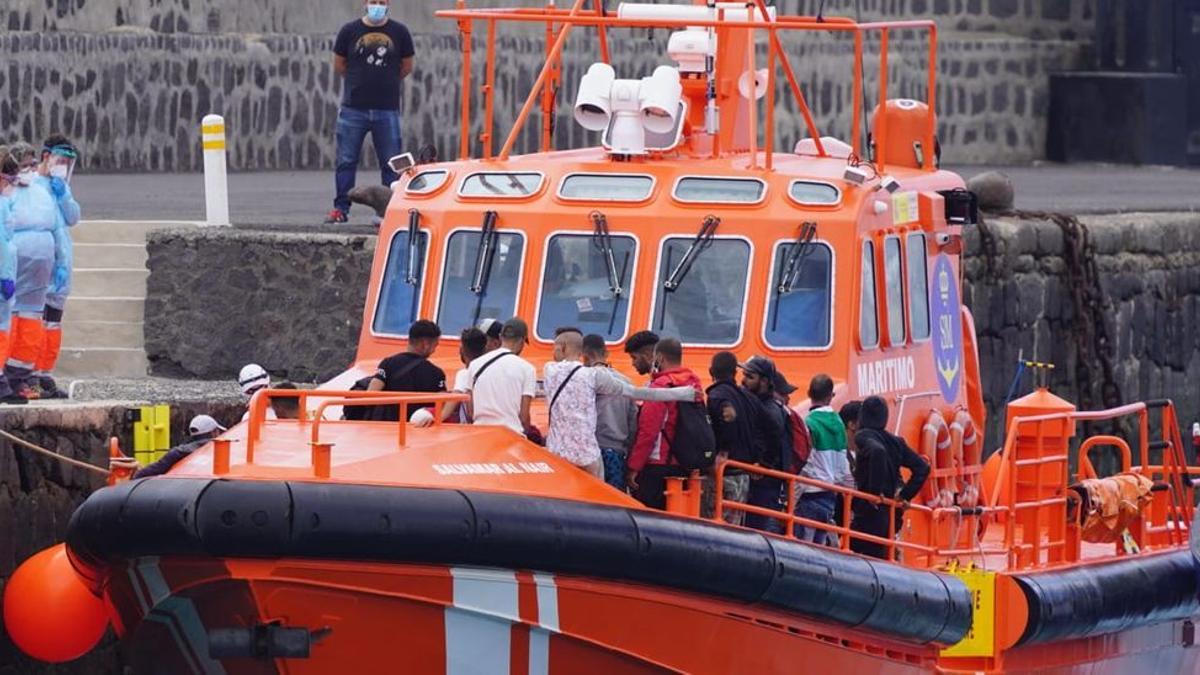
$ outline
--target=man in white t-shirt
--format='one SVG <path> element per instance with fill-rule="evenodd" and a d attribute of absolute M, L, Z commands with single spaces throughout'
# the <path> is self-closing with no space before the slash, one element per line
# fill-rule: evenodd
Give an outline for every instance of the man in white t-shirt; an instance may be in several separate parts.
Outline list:
<path fill-rule="evenodd" d="M 514 318 L 505 323 L 501 331 L 501 347 L 472 361 L 468 368 L 470 375 L 469 387 L 472 395 L 471 408 L 475 424 L 505 426 L 522 435 L 530 425 L 530 407 L 536 391 L 536 372 L 533 366 L 519 356 L 528 342 L 528 325 L 520 318 Z"/>

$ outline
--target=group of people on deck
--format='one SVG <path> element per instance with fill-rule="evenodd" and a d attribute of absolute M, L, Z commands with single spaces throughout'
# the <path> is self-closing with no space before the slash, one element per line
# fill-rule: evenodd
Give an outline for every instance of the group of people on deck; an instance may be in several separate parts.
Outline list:
<path fill-rule="evenodd" d="M 541 445 L 572 464 L 653 508 L 664 509 L 667 479 L 688 474 L 672 447 L 681 403 L 705 403 L 719 461 L 734 461 L 723 470 L 722 500 L 758 507 L 758 514 L 727 507 L 720 516 L 727 522 L 782 534 L 788 482 L 741 466 L 758 467 L 905 502 L 922 490 L 930 466 L 900 438 L 887 432 L 888 405 L 878 396 L 848 403 L 833 411 L 834 383 L 828 375 L 816 375 L 809 384 L 810 410 L 803 418 L 789 403 L 796 389 L 767 357 L 754 357 L 741 364 L 730 351 L 713 355 L 709 371 L 713 383 L 706 389 L 697 374 L 683 365 L 683 347 L 678 340 L 645 331 L 630 336 L 623 347 L 637 373 L 650 379 L 647 387 L 637 387 L 611 366 L 605 338 L 565 326 L 555 331 L 554 360 L 544 365 L 540 384 L 535 366 L 520 357 L 529 341 L 529 327 L 520 317 L 502 323 L 491 318 L 461 332 L 459 354 L 463 365 L 448 389 L 445 372 L 429 360 L 441 341 L 440 327 L 424 319 L 410 326 L 407 351 L 382 360 L 376 373 L 358 383 L 356 388 L 380 391 L 469 393 L 466 403 L 441 406 L 442 421 L 504 426 Z M 795 516 L 826 524 L 842 523 L 840 495 L 815 483 L 796 483 Z M 852 502 L 852 529 L 884 540 L 900 527 L 890 521 L 890 507 L 857 497 Z M 350 409 L 346 415 L 358 419 L 399 420 L 400 406 L 378 406 L 374 409 Z M 529 408 L 539 393 L 547 400 L 549 423 L 545 436 L 532 422 Z M 866 555 L 888 557 L 888 545 L 852 536 L 850 548 Z M 833 546 L 838 538 L 826 529 L 796 528 L 798 538 Z M 435 423 L 435 407 L 412 405 L 408 422 L 419 427 Z M 704 515 L 714 518 L 711 486 L 705 490 Z M 901 479 L 901 467 L 911 472 L 908 481 Z M 765 515 L 761 510 L 780 512 L 778 517 Z"/>

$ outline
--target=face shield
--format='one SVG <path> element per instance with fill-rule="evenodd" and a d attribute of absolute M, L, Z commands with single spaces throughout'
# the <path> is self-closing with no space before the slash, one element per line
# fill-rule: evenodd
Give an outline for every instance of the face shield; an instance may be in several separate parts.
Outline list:
<path fill-rule="evenodd" d="M 69 184 L 75 169 L 78 157 L 77 151 L 69 145 L 60 145 L 43 149 L 46 154 L 46 171 L 48 176 L 60 178 Z"/>

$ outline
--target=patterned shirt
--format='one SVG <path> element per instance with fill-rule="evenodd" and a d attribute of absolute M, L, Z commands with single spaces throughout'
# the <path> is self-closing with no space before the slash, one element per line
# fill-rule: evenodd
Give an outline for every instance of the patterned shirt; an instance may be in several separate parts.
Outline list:
<path fill-rule="evenodd" d="M 622 384 L 605 369 L 584 367 L 580 361 L 549 362 L 544 366 L 543 377 L 548 404 L 562 386 L 561 392 L 549 412 L 550 424 L 546 445 L 550 451 L 577 466 L 586 467 L 600 460 L 600 448 L 596 438 L 596 424 L 597 416 L 596 399 L 599 394 L 617 395 L 623 391 Z M 575 368 L 579 368 L 563 388 L 562 385 Z"/>

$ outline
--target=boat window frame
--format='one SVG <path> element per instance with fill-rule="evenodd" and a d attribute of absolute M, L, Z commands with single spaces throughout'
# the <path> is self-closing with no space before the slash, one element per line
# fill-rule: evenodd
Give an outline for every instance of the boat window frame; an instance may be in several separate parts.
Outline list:
<path fill-rule="evenodd" d="M 444 299 L 442 291 L 446 282 L 446 272 L 449 261 L 450 244 L 453 236 L 461 232 L 481 233 L 479 226 L 457 226 L 445 233 L 436 295 L 432 313 L 433 320 L 441 326 L 440 313 Z M 517 280 L 513 316 L 518 316 L 522 299 L 521 293 L 526 274 L 526 266 L 529 254 L 529 237 L 525 231 L 513 228 L 498 228 L 494 230 L 499 234 L 515 234 L 520 236 L 523 242 L 522 253 L 522 259 L 518 268 L 520 270 Z M 444 329 L 442 339 L 454 342 L 460 341 L 461 335 L 457 332 L 446 333 Z"/>
<path fill-rule="evenodd" d="M 743 344 L 746 338 L 746 325 L 748 321 L 748 304 L 753 277 L 756 249 L 755 242 L 748 236 L 737 234 L 714 234 L 713 240 L 733 240 L 745 243 L 749 248 L 746 269 L 746 280 L 742 300 L 738 334 L 736 342 L 725 344 L 717 344 L 680 342 L 686 348 L 723 350 L 737 347 Z M 650 330 L 654 330 L 654 321 L 656 314 L 658 297 L 664 291 L 660 276 L 665 258 L 665 250 L 668 240 L 681 239 L 690 243 L 696 239 L 696 233 L 678 232 L 664 235 L 659 239 L 657 254 L 653 270 L 653 292 L 650 299 L 648 323 Z"/>
<path fill-rule="evenodd" d="M 907 292 L 905 256 L 903 242 L 899 234 L 888 234 L 882 237 L 883 251 L 883 256 L 881 260 L 883 274 L 885 319 L 888 331 L 888 347 L 899 347 L 908 344 L 909 332 L 907 321 Z M 897 259 L 899 265 L 898 280 L 900 284 L 897 295 L 900 302 L 898 326 L 901 332 L 899 339 L 895 339 L 893 332 L 894 328 L 891 313 L 892 309 L 891 284 L 888 275 L 888 247 L 890 242 L 895 242 Z"/>
<path fill-rule="evenodd" d="M 453 172 L 448 169 L 430 169 L 418 172 L 409 179 L 405 186 L 405 194 L 416 197 L 425 197 L 430 196 L 443 190 L 452 183 Z M 445 177 L 443 181 L 434 187 L 422 190 L 415 190 L 409 187 L 418 178 L 424 175 L 442 173 Z"/>
<path fill-rule="evenodd" d="M 907 284 L 906 292 L 908 296 L 909 307 L 908 312 L 910 339 L 911 343 L 921 343 L 930 341 L 932 337 L 932 309 L 929 296 L 930 282 L 929 275 L 930 269 L 928 253 L 928 238 L 924 231 L 914 231 L 908 233 L 904 238 L 905 277 Z M 921 300 L 925 309 L 925 336 L 918 338 L 915 329 L 916 325 L 912 310 L 915 306 L 911 282 L 913 278 L 911 273 L 912 253 L 912 241 L 917 238 L 921 239 L 920 254 L 924 272 L 924 287 L 925 291 Z"/>
<path fill-rule="evenodd" d="M 570 236 L 591 237 L 591 231 L 583 230 L 563 230 L 550 231 L 544 238 L 542 254 L 538 277 L 537 297 L 530 337 L 531 341 L 546 345 L 553 345 L 555 338 L 543 339 L 537 333 L 537 327 L 540 320 L 545 279 L 545 267 L 552 239 L 557 236 Z M 633 316 L 633 300 L 632 291 L 636 286 L 642 252 L 642 238 L 632 232 L 610 231 L 610 236 L 614 238 L 622 237 L 632 239 L 634 243 L 633 259 L 630 264 L 630 276 L 627 290 L 630 294 L 628 298 L 624 330 L 620 339 L 604 343 L 610 346 L 622 344 L 631 334 L 631 327 Z"/>
<path fill-rule="evenodd" d="M 456 192 L 457 198 L 461 200 L 474 201 L 488 201 L 497 200 L 512 201 L 531 200 L 536 198 L 544 192 L 548 183 L 546 173 L 538 170 L 527 170 L 505 171 L 482 170 L 468 173 L 460 180 Z M 467 195 L 462 193 L 469 180 L 477 176 L 500 176 L 505 174 L 522 175 L 535 175 L 539 177 L 539 183 L 536 189 L 526 195 Z"/>
<path fill-rule="evenodd" d="M 881 335 L 879 318 L 878 277 L 876 268 L 875 243 L 871 238 L 864 238 L 859 253 L 860 268 L 859 273 L 858 324 L 857 337 L 861 351 L 870 351 L 878 349 L 881 344 Z M 873 342 L 864 342 L 863 321 L 869 318 L 872 323 L 874 338 Z M 871 304 L 870 311 L 864 311 L 865 292 L 871 293 Z M 864 277 L 870 273 L 870 284 Z"/>
<path fill-rule="evenodd" d="M 558 183 L 555 195 L 556 199 L 568 203 L 631 204 L 643 204 L 653 200 L 657 191 L 658 185 L 657 177 L 651 174 L 641 173 L 619 173 L 579 171 L 566 174 Z M 649 178 L 651 182 L 646 196 L 638 199 L 604 199 L 571 197 L 563 195 L 563 190 L 568 180 L 574 177 L 604 177 Z"/>
<path fill-rule="evenodd" d="M 764 204 L 768 198 L 770 187 L 766 180 L 756 177 L 726 176 L 719 175 L 688 174 L 677 177 L 672 186 L 671 196 L 674 201 L 680 204 L 694 206 L 710 206 L 714 205 L 751 207 Z M 682 182 L 695 179 L 704 180 L 719 180 L 745 182 L 757 182 L 762 188 L 762 192 L 758 200 L 753 202 L 743 201 L 693 200 L 680 198 L 678 194 Z"/>
<path fill-rule="evenodd" d="M 374 298 L 374 309 L 369 327 L 369 332 L 372 337 L 384 339 L 408 339 L 408 333 L 397 334 L 378 332 L 374 329 L 378 318 L 384 290 L 384 282 L 391 259 L 394 243 L 397 236 L 402 233 L 408 235 L 408 227 L 401 227 L 396 229 L 388 240 L 382 274 L 378 288 Z M 419 228 L 419 232 L 426 236 L 426 245 L 423 258 L 422 269 L 425 273 L 416 292 L 423 293 L 427 290 L 428 268 L 434 242 L 432 228 Z M 425 303 L 422 296 L 418 304 L 418 319 L 420 314 L 420 307 Z"/>
<path fill-rule="evenodd" d="M 787 191 L 787 198 L 797 205 L 806 208 L 827 208 L 831 209 L 841 206 L 844 196 L 843 190 L 838 186 L 830 182 L 813 179 L 795 179 L 789 183 Z M 830 202 L 806 202 L 796 198 L 793 194 L 794 187 L 799 184 L 803 184 L 816 185 L 834 188 L 836 195 L 836 201 Z"/>
<path fill-rule="evenodd" d="M 768 293 L 764 307 L 763 321 L 760 336 L 764 345 L 777 352 L 828 352 L 836 343 L 836 289 L 837 251 L 831 242 L 825 239 L 815 239 L 810 243 L 824 246 L 830 252 L 829 277 L 829 342 L 821 347 L 791 347 L 777 346 L 771 343 L 767 336 L 771 310 L 771 304 L 777 282 L 776 267 L 780 255 L 786 245 L 793 245 L 797 242 L 794 238 L 777 240 L 772 246 L 772 253 L 769 270 L 770 278 L 768 285 Z"/>

